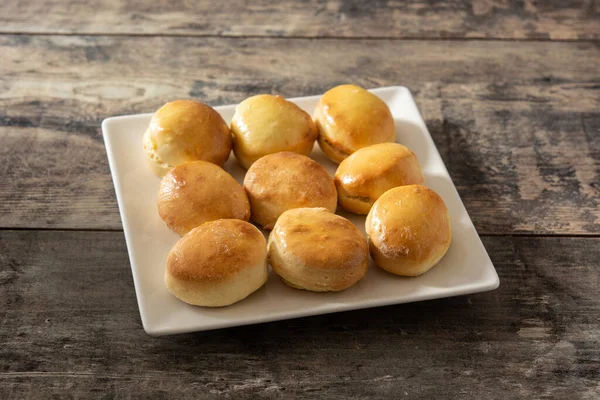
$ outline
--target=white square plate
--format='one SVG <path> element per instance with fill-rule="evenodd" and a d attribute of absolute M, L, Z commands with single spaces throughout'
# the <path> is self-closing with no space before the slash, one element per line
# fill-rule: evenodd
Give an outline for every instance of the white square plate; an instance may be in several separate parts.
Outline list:
<path fill-rule="evenodd" d="M 371 265 L 365 278 L 349 289 L 335 293 L 316 293 L 289 288 L 271 271 L 267 284 L 241 302 L 225 308 L 206 308 L 190 306 L 178 300 L 168 292 L 163 282 L 167 253 L 180 237 L 168 229 L 157 214 L 156 201 L 160 179 L 154 175 L 148 166 L 142 146 L 142 136 L 153 114 L 144 114 L 109 118 L 103 121 L 102 128 L 124 230 L 143 326 L 149 335 L 162 335 L 214 329 L 350 310 L 461 295 L 496 289 L 499 284 L 497 273 L 471 221 L 408 89 L 401 87 L 386 87 L 370 90 L 387 103 L 395 119 L 397 140 L 415 151 L 422 166 L 426 185 L 441 195 L 449 209 L 453 239 L 450 249 L 438 265 L 424 275 L 414 278 L 398 277 Z M 290 99 L 311 115 L 320 96 Z M 224 167 L 241 183 L 245 173 L 232 155 Z M 325 166 L 333 176 L 336 165 L 329 161 L 315 144 L 311 157 Z M 235 110 L 235 105 L 215 107 L 229 124 Z M 348 218 L 364 232 L 365 216 L 339 213 Z"/>

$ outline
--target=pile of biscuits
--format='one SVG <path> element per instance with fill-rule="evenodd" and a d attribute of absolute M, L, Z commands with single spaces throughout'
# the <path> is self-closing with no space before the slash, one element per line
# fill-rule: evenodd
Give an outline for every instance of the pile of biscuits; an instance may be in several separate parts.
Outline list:
<path fill-rule="evenodd" d="M 167 226 L 182 237 L 171 250 L 167 258 L 165 281 L 168 290 L 178 298 L 192 305 L 213 307 L 230 305 L 247 297 L 267 282 L 268 264 L 288 286 L 318 292 L 345 290 L 366 276 L 370 254 L 377 266 L 397 275 L 416 276 L 425 273 L 442 258 L 450 246 L 451 232 L 447 208 L 438 194 L 423 185 L 424 179 L 417 157 L 410 149 L 396 142 L 394 120 L 388 106 L 375 95 L 355 85 L 341 85 L 326 92 L 318 103 L 312 117 L 296 105 L 279 96 L 259 95 L 247 99 L 238 105 L 229 128 L 219 113 L 206 104 L 190 100 L 178 100 L 167 103 L 154 114 L 143 138 L 143 146 L 153 171 L 162 178 L 158 195 L 158 213 Z M 221 167 L 228 159 L 232 149 L 239 164 L 248 169 L 242 186 Z M 316 140 L 327 157 L 339 165 L 333 178 L 322 165 L 308 157 Z M 366 215 L 366 236 L 351 222 L 335 213 L 338 205 L 345 211 Z M 268 242 L 256 225 L 269 232 Z"/>

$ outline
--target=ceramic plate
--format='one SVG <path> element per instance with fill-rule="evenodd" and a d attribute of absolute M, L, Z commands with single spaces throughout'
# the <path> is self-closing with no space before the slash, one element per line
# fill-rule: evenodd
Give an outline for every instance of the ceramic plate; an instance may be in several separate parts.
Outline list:
<path fill-rule="evenodd" d="M 371 265 L 365 278 L 353 287 L 339 293 L 316 293 L 293 289 L 287 286 L 271 271 L 266 284 L 246 299 L 229 307 L 219 308 L 194 307 L 180 301 L 168 292 L 163 282 L 167 253 L 180 237 L 168 229 L 157 214 L 156 201 L 160 179 L 154 175 L 148 166 L 142 146 L 142 136 L 149 123 L 152 113 L 109 118 L 103 121 L 102 128 L 124 230 L 142 322 L 146 332 L 151 335 L 163 335 L 222 328 L 372 307 L 461 295 L 495 289 L 499 284 L 497 273 L 471 221 L 408 89 L 401 87 L 386 87 L 370 90 L 387 103 L 395 119 L 397 142 L 406 145 L 416 153 L 423 169 L 426 185 L 440 194 L 449 209 L 453 239 L 450 249 L 438 265 L 424 275 L 414 278 L 398 277 Z M 224 168 L 241 183 L 245 172 L 239 165 L 232 154 Z M 320 96 L 290 99 L 311 115 Z M 315 144 L 311 157 L 326 167 L 333 176 L 336 165 L 329 161 Z M 215 107 L 229 124 L 235 110 L 235 105 Z M 340 212 L 364 231 L 365 217 Z"/>

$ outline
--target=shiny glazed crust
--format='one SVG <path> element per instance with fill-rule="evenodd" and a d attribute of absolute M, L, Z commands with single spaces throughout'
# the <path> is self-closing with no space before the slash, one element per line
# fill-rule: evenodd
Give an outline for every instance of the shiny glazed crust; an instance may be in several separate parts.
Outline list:
<path fill-rule="evenodd" d="M 169 169 L 182 163 L 197 160 L 202 160 L 221 165 L 227 161 L 232 147 L 232 140 L 229 128 L 218 112 L 205 104 L 190 100 L 177 100 L 168 103 L 161 107 L 153 116 L 149 126 L 143 136 L 143 146 L 148 158 L 151 167 L 158 176 L 164 176 Z"/>
<path fill-rule="evenodd" d="M 333 180 L 324 167 L 306 156 L 290 152 L 282 152 L 265 156 L 254 163 L 247 172 L 244 181 L 244 187 L 250 201 L 253 221 L 259 224 L 265 229 L 272 229 L 279 216 L 284 212 L 290 209 L 304 207 L 323 207 L 334 213 L 337 205 L 337 193 Z"/>
<path fill-rule="evenodd" d="M 432 190 L 420 185 L 408 185 L 394 188 L 386 192 L 376 201 L 368 215 L 365 224 L 371 255 L 378 266 L 394 274 L 406 276 L 415 276 L 423 274 L 433 267 L 446 254 L 451 242 L 451 230 L 448 212 L 446 206 L 440 196 Z"/>
<path fill-rule="evenodd" d="M 368 245 L 365 237 L 351 222 L 322 208 L 299 208 L 287 211 L 281 215 L 269 237 L 268 246 L 269 261 L 274 271 L 291 287 L 319 292 L 344 290 L 363 278 L 368 268 Z"/>
<path fill-rule="evenodd" d="M 324 153 L 334 162 L 339 163 L 349 155 L 361 148 L 375 144 L 395 141 L 395 133 L 394 120 L 388 106 L 375 95 L 355 85 L 342 85 L 331 89 L 322 96 L 314 112 L 314 119 L 319 132 L 319 144 Z"/>
<path fill-rule="evenodd" d="M 339 197 L 339 203 L 345 210 L 359 214 L 367 214 L 376 200 L 389 189 L 399 186 L 414 184 L 423 184 L 424 178 L 419 163 L 415 154 L 405 146 L 395 143 L 381 143 L 360 149 L 341 162 L 335 174 L 335 182 Z"/>
<path fill-rule="evenodd" d="M 170 170 L 163 178 L 160 185 L 157 204 L 159 215 L 170 229 L 181 235 L 206 222 L 218 219 L 240 219 L 248 222 L 250 215 L 250 205 L 243 187 L 225 171 L 217 165 L 203 161 L 195 161 L 182 164 Z"/>
<path fill-rule="evenodd" d="M 192 305 L 215 307 L 229 305 L 243 299 L 261 287 L 267 281 L 267 250 L 264 235 L 255 227 L 246 221 L 222 219 L 210 222 L 196 228 L 180 239 L 171 250 L 168 256 L 165 277 L 165 283 L 169 291 L 181 300 Z"/>
<path fill-rule="evenodd" d="M 310 116 L 295 104 L 286 100 L 282 97 L 263 94 L 248 98 L 238 105 L 231 124 L 231 129 L 233 136 L 233 150 L 236 157 L 244 168 L 248 168 L 258 159 L 266 155 L 284 151 L 288 151 L 300 154 L 307 155 L 311 152 L 318 134 L 317 129 Z"/>

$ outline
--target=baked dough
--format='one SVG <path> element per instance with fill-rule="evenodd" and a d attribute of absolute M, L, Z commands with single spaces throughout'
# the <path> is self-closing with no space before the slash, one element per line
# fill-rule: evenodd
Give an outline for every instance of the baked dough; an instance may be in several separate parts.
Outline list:
<path fill-rule="evenodd" d="M 395 274 L 405 276 L 416 276 L 425 273 L 440 261 L 447 251 L 451 242 L 451 229 L 447 207 L 441 197 L 435 191 L 420 185 L 408 185 L 394 188 L 386 192 L 376 201 L 367 217 L 365 225 L 369 241 L 370 253 L 376 264 L 383 269 Z"/>
<path fill-rule="evenodd" d="M 197 160 L 202 160 L 221 165 L 226 162 L 230 154 L 232 146 L 231 134 L 229 128 L 219 113 L 206 104 L 191 100 L 177 100 L 168 103 L 161 107 L 152 117 L 150 124 L 143 136 L 143 147 L 147 155 L 151 167 L 155 174 L 161 177 L 171 168 L 185 162 Z"/>
<path fill-rule="evenodd" d="M 311 152 L 318 134 L 316 127 L 310 116 L 295 104 L 286 100 L 282 97 L 263 94 L 248 98 L 237 106 L 231 125 L 231 129 L 233 136 L 233 150 L 236 157 L 242 166 L 247 169 L 258 159 L 269 154 L 286 151 L 307 155 Z"/>
<path fill-rule="evenodd" d="M 169 291 L 180 300 L 193 305 L 211 307 L 226 306 L 242 300 L 262 286 L 268 278 L 266 241 L 262 233 L 250 223 L 229 218 L 210 222 L 196 228 L 179 240 L 171 250 L 167 258 L 167 265 L 165 275 L 165 283 Z"/>
<path fill-rule="evenodd" d="M 194 228 L 206 222 L 219 219 L 238 219 L 248 221 L 250 217 L 250 205 L 243 187 L 230 175 L 217 165 L 203 161 L 194 161 L 179 165 L 168 172 L 163 178 L 160 185 L 157 204 L 159 214 L 168 227 L 180 235 L 184 235 Z"/>
<path fill-rule="evenodd" d="M 251 166 L 244 179 L 244 187 L 250 201 L 253 221 L 259 224 L 265 229 L 272 229 L 278 217 L 284 212 L 290 209 L 304 207 L 323 207 L 334 213 L 337 205 L 337 192 L 332 178 L 324 167 L 306 156 L 290 152 L 281 152 L 262 157 Z"/>
<path fill-rule="evenodd" d="M 424 178 L 416 155 L 405 146 L 395 143 L 381 143 L 360 149 L 341 162 L 335 174 L 335 182 L 341 207 L 348 211 L 359 214 L 367 214 L 376 200 L 389 189 L 399 186 L 424 183 Z"/>
<path fill-rule="evenodd" d="M 324 94 L 319 101 L 314 113 L 314 118 L 318 128 L 319 134 L 318 142 L 322 150 L 332 161 L 339 163 L 351 154 L 361 148 L 375 144 L 395 141 L 395 133 L 394 120 L 388 106 L 377 96 L 360 87 L 353 85 L 342 85 L 331 89 Z"/>
<path fill-rule="evenodd" d="M 281 215 L 269 237 L 268 246 L 269 261 L 274 271 L 291 287 L 319 292 L 344 290 L 358 282 L 366 274 L 368 266 L 368 245 L 365 237 L 354 224 L 342 217 L 334 214 L 323 208 L 300 208 L 287 211 Z"/>

